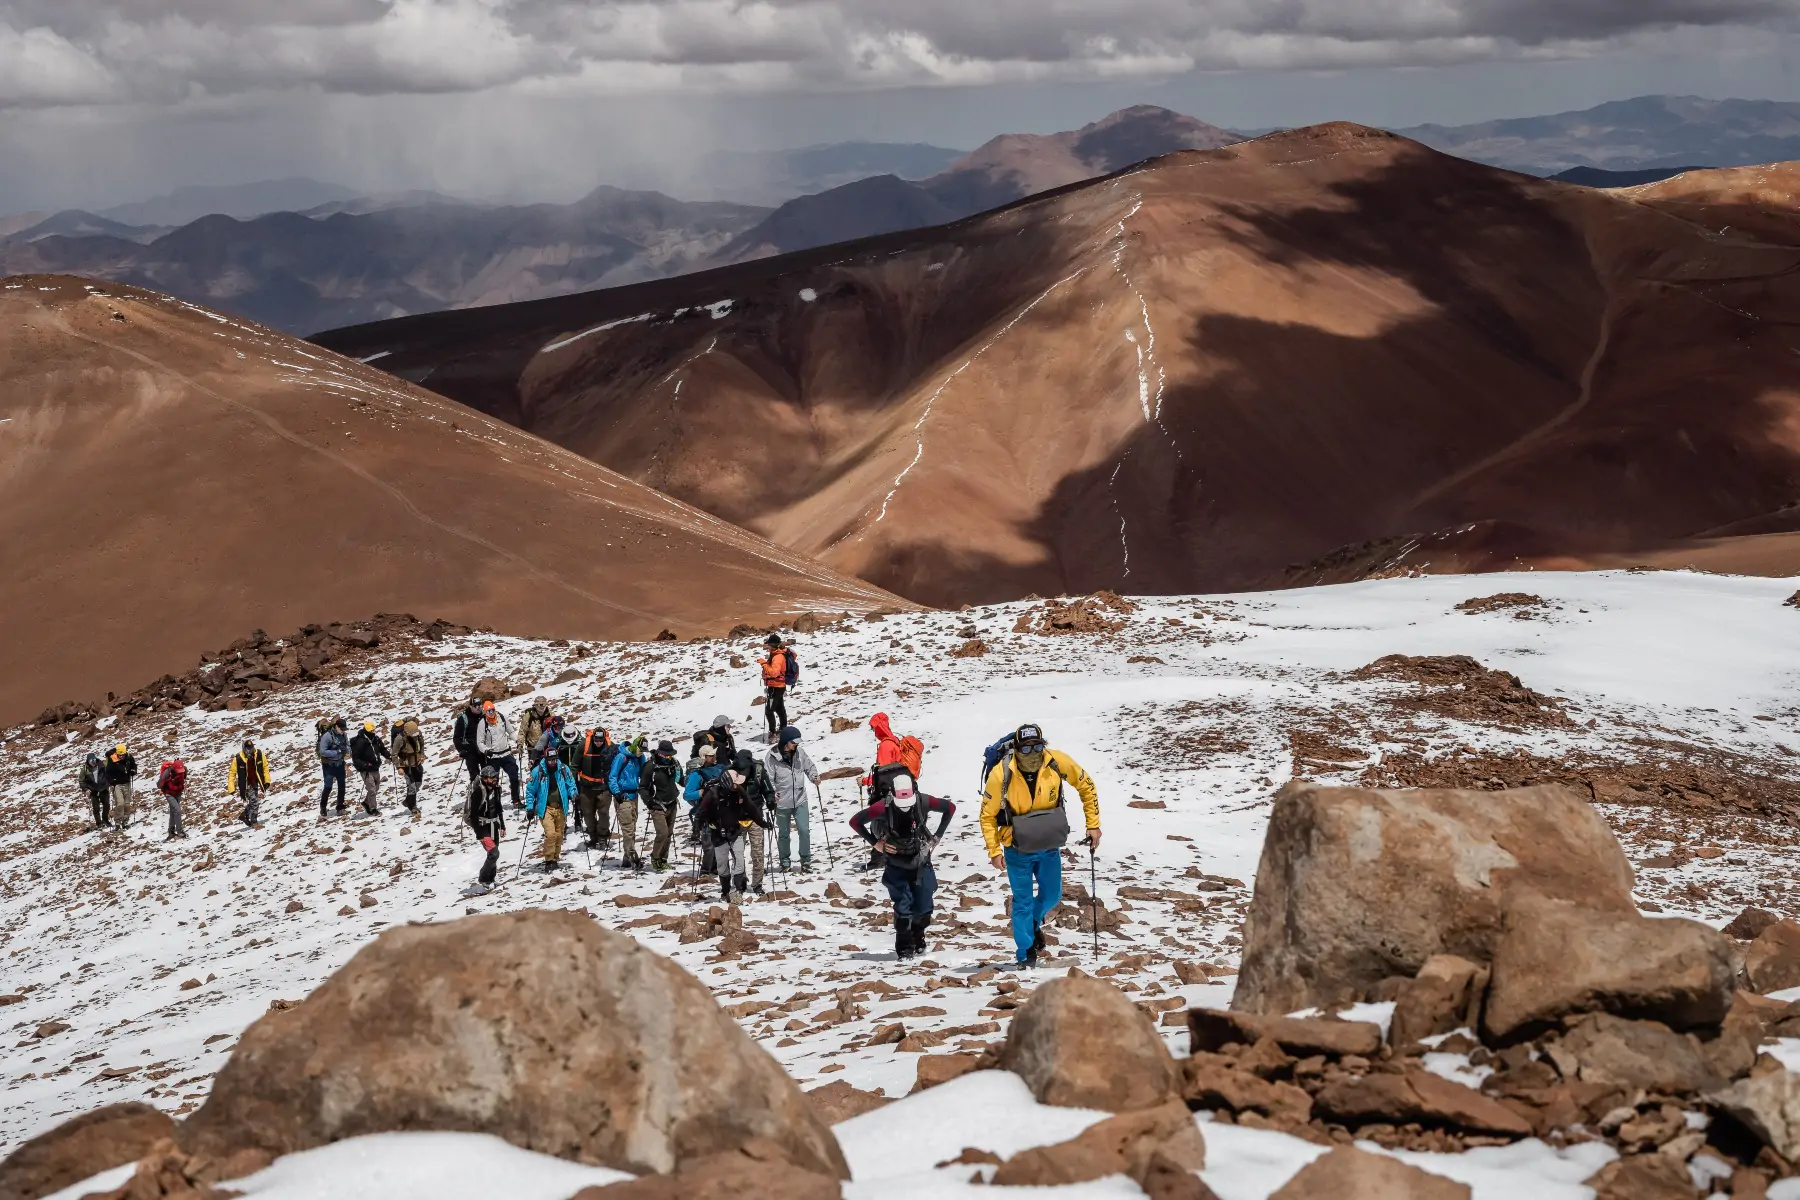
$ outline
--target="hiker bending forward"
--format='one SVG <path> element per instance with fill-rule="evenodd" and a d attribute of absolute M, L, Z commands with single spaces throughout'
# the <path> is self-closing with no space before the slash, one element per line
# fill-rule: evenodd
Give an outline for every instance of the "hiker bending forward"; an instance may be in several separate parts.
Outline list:
<path fill-rule="evenodd" d="M 1070 833 L 1062 785 L 1073 785 L 1081 797 L 1089 852 L 1097 850 L 1101 838 L 1097 790 L 1090 776 L 1069 755 L 1048 748 L 1040 726 L 1030 723 L 1017 729 L 1012 748 L 988 774 L 980 818 L 983 839 L 993 867 L 1006 870 L 1012 897 L 1012 930 L 1020 966 L 1033 966 L 1044 945 L 1041 928 L 1045 916 L 1062 900 L 1062 848 Z"/>
<path fill-rule="evenodd" d="M 926 950 L 924 937 L 931 918 L 937 881 L 930 857 L 955 812 L 955 804 L 947 799 L 918 794 L 912 777 L 902 774 L 893 779 L 890 794 L 850 817 L 849 827 L 884 856 L 883 882 L 893 902 L 897 961 L 917 956 Z M 933 812 L 941 816 L 935 831 L 928 829 Z"/>

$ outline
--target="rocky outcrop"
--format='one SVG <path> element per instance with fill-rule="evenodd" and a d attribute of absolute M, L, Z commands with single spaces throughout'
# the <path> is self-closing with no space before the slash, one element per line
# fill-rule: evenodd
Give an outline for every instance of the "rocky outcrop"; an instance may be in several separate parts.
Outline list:
<path fill-rule="evenodd" d="M 1531 1123 L 1501 1103 L 1470 1088 L 1417 1067 L 1400 1073 L 1373 1073 L 1328 1085 L 1313 1099 L 1318 1114 L 1351 1127 L 1375 1123 L 1399 1125 L 1408 1123 L 1522 1137 L 1532 1134 Z"/>
<path fill-rule="evenodd" d="M 238 1193 L 215 1187 L 221 1181 L 242 1179 L 268 1166 L 272 1160 L 267 1153 L 255 1150 L 242 1150 L 223 1157 L 183 1153 L 172 1139 L 165 1138 L 154 1144 L 138 1162 L 131 1178 L 122 1186 L 111 1191 L 92 1194 L 84 1200 L 232 1200 Z"/>
<path fill-rule="evenodd" d="M 1761 994 L 1800 986 L 1800 922 L 1778 921 L 1768 925 L 1757 934 L 1745 954 L 1745 973 L 1753 989 Z"/>
<path fill-rule="evenodd" d="M 1706 1098 L 1713 1107 L 1737 1122 L 1790 1163 L 1800 1161 L 1800 1075 L 1783 1069 L 1741 1080 Z"/>
<path fill-rule="evenodd" d="M 1567 1054 L 1575 1066 L 1578 1078 L 1585 1082 L 1644 1089 L 1663 1094 L 1693 1093 L 1717 1088 L 1723 1080 L 1696 1037 L 1676 1032 L 1659 1022 L 1626 1020 L 1603 1012 L 1584 1016 L 1558 1043 L 1560 1053 Z"/>
<path fill-rule="evenodd" d="M 1191 1053 L 1213 1052 L 1233 1043 L 1253 1044 L 1267 1037 L 1288 1053 L 1298 1055 L 1316 1054 L 1374 1056 L 1382 1046 L 1381 1027 L 1372 1023 L 1317 1018 L 1269 1017 L 1192 1007 L 1187 1013 Z"/>
<path fill-rule="evenodd" d="M 1109 983 L 1086 977 L 1064 977 L 1043 983 L 1012 1020 L 999 1065 L 1021 1076 L 1041 1103 L 1121 1112 L 1158 1106 L 1178 1095 L 1176 1066 L 1151 1021 L 1120 991 Z"/>
<path fill-rule="evenodd" d="M 1232 1008 L 1255 1013 L 1276 1014 L 1359 1001 L 1387 977 L 1414 977 L 1433 955 L 1453 954 L 1479 964 L 1491 961 L 1511 896 L 1522 889 L 1574 900 L 1595 911 L 1634 915 L 1631 868 L 1610 831 L 1586 799 L 1563 787 L 1534 787 L 1504 791 L 1380 791 L 1291 783 L 1277 794 L 1245 927 L 1243 960 Z"/>
<path fill-rule="evenodd" d="M 0 1200 L 36 1200 L 111 1168 L 141 1159 L 157 1142 L 172 1136 L 175 1123 L 165 1114 L 147 1104 L 130 1102 L 106 1106 L 75 1117 L 23 1143 L 0 1163 Z"/>
<path fill-rule="evenodd" d="M 1412 1167 L 1388 1156 L 1373 1154 L 1350 1147 L 1340 1147 L 1311 1162 L 1271 1196 L 1269 1200 L 1470 1200 L 1471 1190 L 1467 1185 Z"/>
<path fill-rule="evenodd" d="M 250 1146 L 281 1155 L 362 1134 L 394 1130 L 459 1130 L 494 1134 L 523 1148 L 636 1173 L 667 1172 L 762 1139 L 796 1167 L 837 1179 L 848 1176 L 843 1156 L 828 1128 L 776 1062 L 718 1009 L 707 989 L 672 963 L 575 912 L 526 911 L 387 930 L 296 1007 L 266 1015 L 246 1030 L 204 1104 L 181 1131 L 185 1148 L 215 1154 Z"/>
<path fill-rule="evenodd" d="M 844 1081 L 840 1080 L 807 1091 L 805 1095 L 823 1121 L 829 1126 L 880 1108 L 892 1102 L 891 1098 L 876 1092 L 869 1092 L 858 1089 Z"/>
<path fill-rule="evenodd" d="M 1602 910 L 1567 900 L 1522 894 L 1507 911 L 1503 935 L 1493 949 L 1491 982 L 1483 1015 L 1484 1034 L 1499 1042 L 1546 1026 L 1574 1013 L 1603 1012 L 1658 1021 L 1678 1030 L 1720 1023 L 1729 1007 L 1735 970 L 1732 942 L 1710 926 L 1683 919 L 1660 919 Z"/>

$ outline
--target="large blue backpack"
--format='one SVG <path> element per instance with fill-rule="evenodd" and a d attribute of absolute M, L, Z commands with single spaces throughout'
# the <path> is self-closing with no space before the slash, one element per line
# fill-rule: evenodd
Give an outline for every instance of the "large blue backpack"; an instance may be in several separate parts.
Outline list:
<path fill-rule="evenodd" d="M 1009 753 L 1013 750 L 1017 731 L 1006 733 L 1003 737 L 991 744 L 985 749 L 980 779 L 978 783 L 978 793 L 985 790 L 986 782 L 996 765 Z"/>

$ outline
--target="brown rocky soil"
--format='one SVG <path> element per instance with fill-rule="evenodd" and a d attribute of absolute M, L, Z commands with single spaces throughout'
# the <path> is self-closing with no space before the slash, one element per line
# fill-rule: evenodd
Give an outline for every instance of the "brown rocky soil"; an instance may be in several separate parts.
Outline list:
<path fill-rule="evenodd" d="M 1395 653 L 1350 673 L 1350 679 L 1376 679 L 1417 684 L 1417 694 L 1383 698 L 1386 704 L 1400 711 L 1426 712 L 1459 720 L 1509 726 L 1570 724 L 1559 701 L 1528 689 L 1515 675 L 1486 667 L 1467 655 L 1415 657 Z"/>

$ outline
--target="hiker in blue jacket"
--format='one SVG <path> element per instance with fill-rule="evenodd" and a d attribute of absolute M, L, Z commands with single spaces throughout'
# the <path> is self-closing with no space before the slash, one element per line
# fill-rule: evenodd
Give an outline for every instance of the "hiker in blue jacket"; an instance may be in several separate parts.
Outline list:
<path fill-rule="evenodd" d="M 544 843 L 541 855 L 542 869 L 547 872 L 558 866 L 569 813 L 574 810 L 577 788 L 573 772 L 561 759 L 560 751 L 552 746 L 532 771 L 526 789 L 526 808 L 531 818 L 541 820 L 544 831 Z"/>
<path fill-rule="evenodd" d="M 621 835 L 621 866 L 640 871 L 643 865 L 636 843 L 639 800 L 645 757 L 646 737 L 641 734 L 616 754 L 610 770 L 608 784 L 618 812 Z"/>
<path fill-rule="evenodd" d="M 321 821 L 327 817 L 327 801 L 334 783 L 337 789 L 336 816 L 345 814 L 346 758 L 348 747 L 345 720 L 340 716 L 324 729 L 317 742 L 317 754 L 321 764 L 323 785 L 319 801 L 319 814 Z"/>
<path fill-rule="evenodd" d="M 690 843 L 699 842 L 701 831 L 696 815 L 704 785 L 719 777 L 724 767 L 718 762 L 716 746 L 709 744 L 704 744 L 699 747 L 697 759 L 689 765 L 682 797 L 688 806 L 690 821 Z"/>

